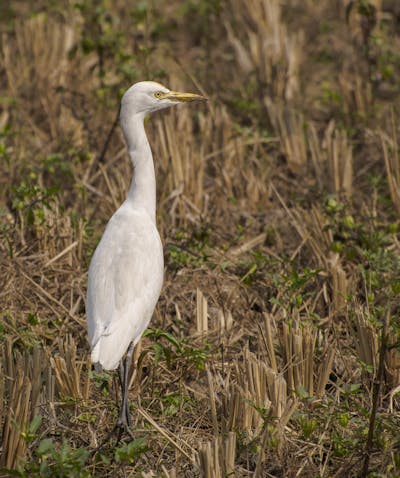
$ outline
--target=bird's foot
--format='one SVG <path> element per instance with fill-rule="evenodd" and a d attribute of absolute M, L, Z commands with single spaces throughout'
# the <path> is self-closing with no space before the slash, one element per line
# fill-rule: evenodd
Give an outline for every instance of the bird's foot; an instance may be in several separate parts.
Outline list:
<path fill-rule="evenodd" d="M 116 427 L 118 430 L 118 435 L 116 443 L 117 446 L 121 440 L 122 436 L 124 433 L 128 435 L 133 440 L 136 438 L 130 428 L 130 423 L 124 421 L 118 420 Z"/>
<path fill-rule="evenodd" d="M 91 455 L 94 456 L 98 452 L 103 449 L 105 445 L 109 442 L 114 435 L 118 436 L 117 437 L 115 444 L 116 447 L 121 441 L 123 434 L 127 435 L 133 440 L 136 438 L 130 428 L 131 425 L 129 416 L 125 413 L 121 413 L 120 417 L 114 427 L 107 435 L 101 444 L 93 450 L 92 449 Z"/>

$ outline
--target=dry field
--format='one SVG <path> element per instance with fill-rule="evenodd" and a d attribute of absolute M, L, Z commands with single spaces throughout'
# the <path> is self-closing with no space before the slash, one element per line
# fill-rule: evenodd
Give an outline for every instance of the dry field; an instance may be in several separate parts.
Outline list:
<path fill-rule="evenodd" d="M 26 0 L 0 3 L 0 460 L 1 477 L 262 477 L 291 478 L 400 477 L 400 244 L 399 240 L 400 188 L 400 3 L 396 0 L 158 0 L 139 1 L 117 0 Z M 85 293 L 89 260 L 110 216 L 124 199 L 132 172 L 117 120 L 120 96 L 132 83 L 149 78 L 175 88 L 206 94 L 209 104 L 192 105 L 153 115 L 146 127 L 153 148 L 158 184 L 158 222 L 165 249 L 165 285 L 149 330 L 135 353 L 130 395 L 135 441 L 110 442 L 99 454 L 91 453 L 112 427 L 118 413 L 119 392 L 115 375 L 91 371 L 85 323 Z"/>

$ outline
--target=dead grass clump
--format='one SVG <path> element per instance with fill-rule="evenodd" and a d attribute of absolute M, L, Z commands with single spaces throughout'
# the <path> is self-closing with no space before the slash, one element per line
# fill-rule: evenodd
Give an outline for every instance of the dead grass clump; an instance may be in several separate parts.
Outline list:
<path fill-rule="evenodd" d="M 165 207 L 168 203 L 169 218 L 177 225 L 176 217 L 187 218 L 192 222 L 198 222 L 200 216 L 207 213 L 208 196 L 204 188 L 204 179 L 206 164 L 204 154 L 207 149 L 207 143 L 200 149 L 189 139 L 194 128 L 193 119 L 187 111 L 181 110 L 178 114 L 173 111 L 174 119 L 156 119 L 157 142 L 155 146 L 155 154 L 159 171 L 164 178 L 161 201 Z M 205 138 L 209 137 L 208 131 L 203 131 Z M 209 125 L 203 122 L 202 126 L 208 129 Z"/>
<path fill-rule="evenodd" d="M 349 283 L 346 272 L 342 266 L 340 258 L 338 254 L 332 252 L 328 261 L 329 272 L 331 276 L 332 299 L 332 310 L 336 313 L 343 311 L 346 305 L 347 301 L 347 296 L 349 292 Z"/>
<path fill-rule="evenodd" d="M 260 88 L 260 98 L 281 98 L 289 101 L 295 98 L 299 88 L 298 72 L 301 59 L 303 37 L 301 32 L 293 33 L 288 33 L 286 25 L 282 22 L 280 3 L 273 0 L 254 0 L 248 1 L 232 2 L 228 10 L 227 19 L 224 24 L 228 34 L 228 40 L 235 53 L 238 66 L 246 76 L 253 74 Z"/>
<path fill-rule="evenodd" d="M 359 303 L 354 305 L 354 325 L 351 329 L 353 332 L 358 358 L 367 369 L 366 376 L 372 377 L 371 380 L 376 381 L 377 379 L 376 375 L 378 368 L 378 364 L 382 338 L 380 337 L 381 329 L 381 324 L 377 324 L 367 308 L 361 307 Z M 382 378 L 385 382 L 380 385 L 384 385 L 386 390 L 396 390 L 400 385 L 400 358 L 398 349 L 396 346 L 396 333 L 392 329 L 387 332 L 386 342 L 387 341 L 384 359 L 385 363 L 385 372 Z"/>
<path fill-rule="evenodd" d="M 235 474 L 236 439 L 236 434 L 230 431 L 225 439 L 218 437 L 202 445 L 198 453 L 198 465 L 201 471 L 201 475 L 205 478 L 221 478 Z"/>
<path fill-rule="evenodd" d="M 397 135 L 395 130 L 396 126 L 394 117 L 392 112 L 391 136 L 381 133 L 381 140 L 386 172 L 390 195 L 392 201 L 398 213 L 400 213 L 400 160 L 398 150 Z"/>
<path fill-rule="evenodd" d="M 263 199 L 267 193 L 268 170 L 265 164 L 260 165 L 258 157 L 263 150 L 264 145 L 274 143 L 276 138 L 267 139 L 256 135 L 239 138 L 236 127 L 225 108 L 215 107 L 210 118 L 200 112 L 196 120 L 184 109 L 172 111 L 170 115 L 155 119 L 148 134 L 154 139 L 153 148 L 157 173 L 162 185 L 159 189 L 161 213 L 166 214 L 175 227 L 186 224 L 200 224 L 205 217 L 215 217 L 216 211 L 214 206 L 216 202 L 225 203 L 225 210 L 234 209 L 238 202 L 242 205 L 254 209 L 263 203 Z M 188 140 L 197 129 L 201 138 L 200 145 Z M 184 224 L 179 223 L 184 220 Z"/>
<path fill-rule="evenodd" d="M 13 470 L 23 463 L 27 450 L 27 435 L 30 424 L 34 418 L 40 415 L 40 407 L 49 400 L 53 398 L 47 382 L 47 363 L 43 351 L 36 346 L 31 355 L 28 351 L 23 354 L 14 347 L 12 342 L 9 338 L 3 345 L 1 352 L 1 364 L 2 376 L 1 397 L 3 405 L 1 409 L 1 421 L 3 425 L 3 431 L 1 439 L 1 448 L 0 465 L 5 468 Z"/>
<path fill-rule="evenodd" d="M 368 118 L 373 106 L 374 98 L 372 85 L 361 73 L 352 71 L 350 66 L 347 71 L 345 70 L 339 74 L 338 80 L 341 96 L 342 94 L 344 108 L 347 115 L 357 116 L 360 118 Z"/>
<path fill-rule="evenodd" d="M 296 402 L 291 399 L 288 393 L 286 381 L 282 375 L 268 366 L 254 354 L 245 349 L 242 365 L 236 364 L 235 374 L 237 382 L 231 383 L 228 396 L 227 411 L 227 430 L 238 431 L 246 434 L 248 441 L 260 436 L 265 426 L 265 421 L 270 417 L 278 427 L 284 427 L 289 420 L 296 408 Z"/>
<path fill-rule="evenodd" d="M 392 397 L 400 390 L 400 352 L 397 343 L 398 337 L 395 331 L 391 330 L 388 335 L 388 348 L 385 359 L 386 360 L 385 364 L 386 380 L 388 386 L 392 389 L 389 395 Z M 393 403 L 391 407 L 393 411 Z"/>
<path fill-rule="evenodd" d="M 298 173 L 307 166 L 307 146 L 306 142 L 304 117 L 300 114 L 291 109 L 272 101 L 266 97 L 265 103 L 270 121 L 277 135 L 280 140 L 281 146 L 291 172 Z"/>
<path fill-rule="evenodd" d="M 369 319 L 367 310 L 363 310 L 360 306 L 356 306 L 355 311 L 355 319 L 356 323 L 355 336 L 355 342 L 359 359 L 363 361 L 363 363 L 376 369 L 378 358 L 378 336 L 377 331 Z"/>
<path fill-rule="evenodd" d="M 332 367 L 335 351 L 334 347 L 332 347 L 332 339 L 328 336 L 318 335 L 319 357 L 321 358 L 316 362 L 316 351 L 317 333 L 314 328 L 307 324 L 302 324 L 294 320 L 291 327 L 287 323 L 283 323 L 284 365 L 285 374 L 287 378 L 288 388 L 289 392 L 304 392 L 309 396 L 316 396 L 320 397 L 324 395 L 326 387 Z"/>
<path fill-rule="evenodd" d="M 351 197 L 353 188 L 353 157 L 352 146 L 345 131 L 337 128 L 334 121 L 331 121 L 324 132 L 323 139 L 319 140 L 314 126 L 310 126 L 309 146 L 314 170 L 320 186 L 337 196 L 344 195 L 349 198 Z"/>
<path fill-rule="evenodd" d="M 2 47 L 2 55 L 10 93 L 24 102 L 26 108 L 20 108 L 20 119 L 34 132 L 36 139 L 43 145 L 47 139 L 47 133 L 52 138 L 56 138 L 66 132 L 61 126 L 65 121 L 68 110 L 62 107 L 56 94 L 56 88 L 67 85 L 68 77 L 68 54 L 75 43 L 75 33 L 72 26 L 57 22 L 51 17 L 44 14 L 40 14 L 33 17 L 17 22 L 14 36 L 7 35 L 3 38 Z M 28 107 L 33 97 L 40 97 L 41 112 L 35 111 Z M 72 115 L 68 124 L 71 131 L 78 125 L 73 123 Z M 33 117 L 34 113 L 40 115 L 40 121 L 36 121 Z"/>
<path fill-rule="evenodd" d="M 78 359 L 76 344 L 72 336 L 67 336 L 65 341 L 59 340 L 59 355 L 50 358 L 50 363 L 56 378 L 58 393 L 59 397 L 70 398 L 77 400 L 88 400 L 89 396 L 89 379 L 90 361 L 88 356 L 86 360 Z"/>

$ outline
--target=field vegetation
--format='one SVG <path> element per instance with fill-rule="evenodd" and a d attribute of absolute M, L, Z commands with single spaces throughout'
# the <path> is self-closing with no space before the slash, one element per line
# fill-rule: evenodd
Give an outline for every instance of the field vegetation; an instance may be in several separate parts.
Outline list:
<path fill-rule="evenodd" d="M 398 0 L 51 0 L 1 2 L 0 8 L 0 477 L 190 477 L 321 478 L 325 477 L 400 477 L 400 247 L 399 236 L 400 192 L 400 6 Z M 158 186 L 158 223 L 165 250 L 165 285 L 152 322 L 135 353 L 130 392 L 134 440 L 111 441 L 98 453 L 92 454 L 116 422 L 119 398 L 118 382 L 114 373 L 95 373 L 91 368 L 85 321 L 85 295 L 89 260 L 110 216 L 125 198 L 132 171 L 118 123 L 119 100 L 132 82 L 154 79 L 176 90 L 197 92 L 208 96 L 208 104 L 186 106 L 152 116 L 146 124 L 154 155 Z"/>

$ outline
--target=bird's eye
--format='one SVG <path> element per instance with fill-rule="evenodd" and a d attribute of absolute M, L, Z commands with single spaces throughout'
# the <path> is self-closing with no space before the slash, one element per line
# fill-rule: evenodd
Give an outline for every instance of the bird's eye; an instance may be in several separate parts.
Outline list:
<path fill-rule="evenodd" d="M 154 93 L 154 96 L 159 99 L 162 97 L 163 93 L 160 91 L 158 91 Z"/>

